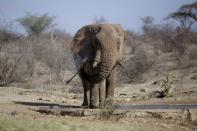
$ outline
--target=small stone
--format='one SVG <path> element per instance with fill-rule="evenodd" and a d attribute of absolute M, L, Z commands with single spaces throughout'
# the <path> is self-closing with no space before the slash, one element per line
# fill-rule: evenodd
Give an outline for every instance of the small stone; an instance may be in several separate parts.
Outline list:
<path fill-rule="evenodd" d="M 140 92 L 145 92 L 145 89 L 140 89 Z"/>
<path fill-rule="evenodd" d="M 137 96 L 132 96 L 132 98 L 137 98 Z"/>
<path fill-rule="evenodd" d="M 120 95 L 120 97 L 127 96 L 127 94 L 125 93 L 120 93 L 119 97 Z"/>
<path fill-rule="evenodd" d="M 126 98 L 126 101 L 129 102 L 130 100 L 130 98 Z"/>
<path fill-rule="evenodd" d="M 168 96 L 172 96 L 176 93 L 177 93 L 178 90 L 175 88 L 176 87 L 172 85 L 168 92 Z"/>
<path fill-rule="evenodd" d="M 189 109 L 184 109 L 182 115 L 182 119 L 186 121 L 190 120 L 191 119 L 191 115 Z"/>
<path fill-rule="evenodd" d="M 42 101 L 43 99 L 44 98 L 39 98 L 36 100 Z"/>
<path fill-rule="evenodd" d="M 14 116 L 18 113 L 15 111 L 14 111 L 10 113 L 12 114 L 10 115 Z"/>
<path fill-rule="evenodd" d="M 191 121 L 197 121 L 197 109 L 191 109 L 189 110 L 190 114 L 191 118 L 190 117 Z"/>
<path fill-rule="evenodd" d="M 190 79 L 195 80 L 197 80 L 197 75 L 193 75 Z"/>

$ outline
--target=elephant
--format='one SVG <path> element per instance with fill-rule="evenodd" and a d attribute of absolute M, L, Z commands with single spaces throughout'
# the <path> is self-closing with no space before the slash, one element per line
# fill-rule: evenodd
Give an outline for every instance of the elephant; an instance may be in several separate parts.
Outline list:
<path fill-rule="evenodd" d="M 90 108 L 109 107 L 113 105 L 114 90 L 116 86 L 116 65 L 121 63 L 123 56 L 123 50 L 125 35 L 123 28 L 118 24 L 93 24 L 91 25 L 87 25 L 78 30 L 73 39 L 71 43 L 71 49 L 77 70 L 82 81 L 84 93 L 84 97 L 82 106 Z"/>

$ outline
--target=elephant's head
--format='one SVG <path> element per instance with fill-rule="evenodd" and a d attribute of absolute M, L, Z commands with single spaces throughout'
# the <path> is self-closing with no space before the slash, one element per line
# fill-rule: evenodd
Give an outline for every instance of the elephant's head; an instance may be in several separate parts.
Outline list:
<path fill-rule="evenodd" d="M 123 49 L 124 37 L 124 32 L 121 26 L 120 25 L 104 24 L 100 24 L 96 25 L 91 25 L 85 26 L 78 31 L 75 36 L 71 44 L 72 44 L 72 50 L 76 64 L 80 70 L 81 76 L 88 81 L 93 83 L 97 83 L 102 81 L 102 80 L 106 79 L 116 64 L 121 62 L 122 58 Z M 81 66 L 80 63 L 84 63 Z"/>

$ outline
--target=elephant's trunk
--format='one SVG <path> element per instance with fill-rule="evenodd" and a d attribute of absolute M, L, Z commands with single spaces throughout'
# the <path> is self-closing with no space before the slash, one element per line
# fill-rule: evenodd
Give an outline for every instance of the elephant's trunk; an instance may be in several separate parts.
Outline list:
<path fill-rule="evenodd" d="M 92 69 L 89 69 L 93 71 L 93 73 L 89 73 L 85 70 L 84 65 L 86 64 L 85 62 L 81 70 L 81 74 L 85 80 L 90 81 L 88 82 L 98 83 L 102 81 L 108 77 L 116 63 L 116 54 L 115 50 L 116 51 L 112 45 L 111 41 L 106 41 L 106 43 L 100 43 L 99 41 L 99 44 L 101 48 L 100 63 L 99 61 L 97 65 L 94 69 L 94 64 L 92 64 Z"/>

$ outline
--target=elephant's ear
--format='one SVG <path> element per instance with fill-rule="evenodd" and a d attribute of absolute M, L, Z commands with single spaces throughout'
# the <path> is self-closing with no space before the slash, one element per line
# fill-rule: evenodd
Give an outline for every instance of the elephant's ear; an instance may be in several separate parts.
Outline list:
<path fill-rule="evenodd" d="M 79 52 L 79 49 L 80 51 L 83 45 L 82 44 L 83 39 L 84 41 L 85 35 L 85 28 L 80 28 L 82 29 L 78 30 L 73 39 L 71 43 L 71 50 L 74 54 L 75 53 Z"/>
<path fill-rule="evenodd" d="M 84 44 L 89 44 L 85 42 L 85 43 L 83 42 L 85 38 L 89 38 L 88 39 L 92 38 L 92 36 L 94 36 L 100 32 L 101 28 L 100 26 L 94 25 L 88 25 L 83 27 L 79 30 L 78 31 L 74 37 L 71 44 L 71 51 L 74 53 L 76 53 L 81 50 L 84 46 Z"/>

